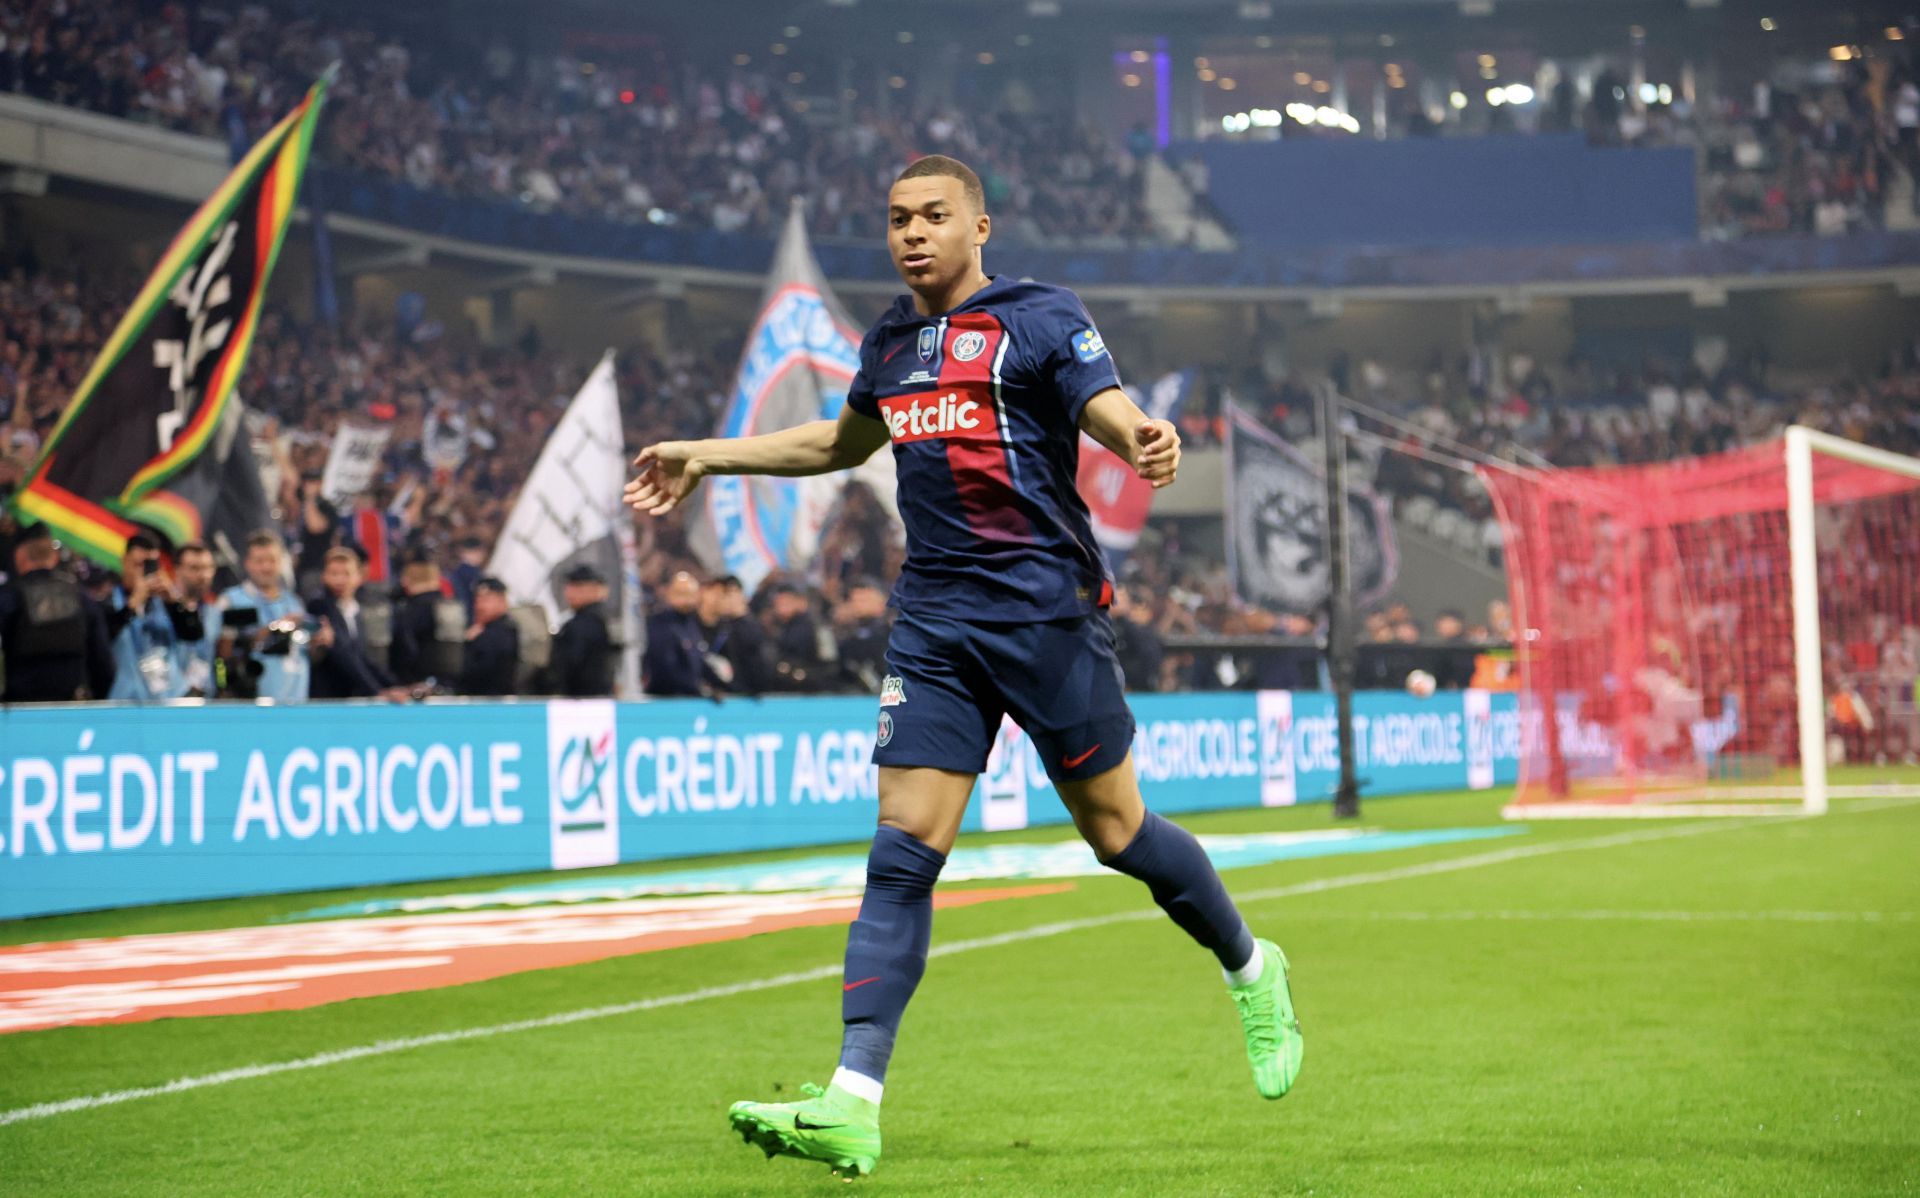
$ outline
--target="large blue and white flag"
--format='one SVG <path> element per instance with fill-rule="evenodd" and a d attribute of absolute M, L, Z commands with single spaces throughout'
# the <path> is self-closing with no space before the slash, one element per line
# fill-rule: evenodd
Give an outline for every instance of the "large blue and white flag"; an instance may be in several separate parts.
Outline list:
<path fill-rule="evenodd" d="M 831 292 L 812 255 L 800 209 L 794 208 L 781 235 L 759 311 L 742 353 L 727 408 L 715 436 L 740 437 L 769 433 L 819 419 L 838 419 L 857 368 L 860 335 Z M 737 575 L 750 592 L 772 571 L 804 571 L 815 557 L 823 524 L 846 482 L 856 479 L 867 484 L 895 519 L 897 515 L 893 461 L 890 448 L 882 448 L 868 463 L 852 471 L 803 479 L 728 475 L 707 478 L 699 504 L 688 515 L 688 543 L 710 570 Z"/>

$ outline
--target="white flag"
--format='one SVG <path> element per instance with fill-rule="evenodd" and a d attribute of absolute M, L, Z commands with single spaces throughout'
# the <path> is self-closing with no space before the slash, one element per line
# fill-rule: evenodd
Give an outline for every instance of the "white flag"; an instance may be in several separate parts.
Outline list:
<path fill-rule="evenodd" d="M 371 489 L 391 431 L 388 426 L 370 428 L 343 424 L 335 432 L 322 479 L 322 496 L 335 507 Z"/>
<path fill-rule="evenodd" d="M 537 602 L 546 609 L 550 625 L 557 628 L 566 614 L 562 601 L 563 575 L 582 562 L 594 566 L 609 583 L 610 619 L 617 617 L 625 652 L 619 676 L 629 697 L 637 695 L 639 649 L 637 575 L 630 519 L 621 498 L 627 472 L 611 349 L 576 394 L 542 450 L 497 541 L 487 572 L 504 581 L 513 603 Z"/>

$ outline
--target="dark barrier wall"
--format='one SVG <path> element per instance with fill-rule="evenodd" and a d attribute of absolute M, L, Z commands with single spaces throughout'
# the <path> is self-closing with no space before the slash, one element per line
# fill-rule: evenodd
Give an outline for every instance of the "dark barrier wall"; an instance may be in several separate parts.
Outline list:
<path fill-rule="evenodd" d="M 1208 142 L 1176 153 L 1198 153 L 1210 171 L 1212 200 L 1243 240 L 1284 247 L 1597 244 L 1694 238 L 1698 232 L 1693 151 L 1684 148 L 1650 150 L 1592 147 L 1575 135 L 1374 141 Z"/>
<path fill-rule="evenodd" d="M 1431 249 L 1323 246 L 1270 247 L 1227 253 L 1203 253 L 1161 246 L 1108 251 L 1043 248 L 1021 243 L 1012 228 L 1001 226 L 988 252 L 989 270 L 1080 287 L 1103 285 L 1207 288 L 1500 286 L 1571 281 L 1751 275 L 1812 270 L 1833 271 L 1920 264 L 1920 233 L 1865 233 L 1839 237 L 1767 237 L 1718 244 L 1687 238 L 1599 244 L 1489 245 Z M 539 213 L 513 204 L 424 193 L 392 180 L 314 168 L 323 176 L 331 211 L 449 238 L 549 254 L 710 268 L 764 276 L 773 247 L 767 239 Z M 814 249 L 825 273 L 834 280 L 896 280 L 883 244 L 872 245 L 816 240 Z"/>

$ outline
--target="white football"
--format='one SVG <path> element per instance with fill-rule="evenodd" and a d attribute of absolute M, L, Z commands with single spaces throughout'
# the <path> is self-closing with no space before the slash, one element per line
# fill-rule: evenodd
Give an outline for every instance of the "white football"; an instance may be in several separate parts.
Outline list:
<path fill-rule="evenodd" d="M 1407 676 L 1405 685 L 1408 692 L 1416 697 L 1423 698 L 1430 697 L 1435 693 L 1437 682 L 1434 676 L 1428 671 L 1415 669 Z"/>

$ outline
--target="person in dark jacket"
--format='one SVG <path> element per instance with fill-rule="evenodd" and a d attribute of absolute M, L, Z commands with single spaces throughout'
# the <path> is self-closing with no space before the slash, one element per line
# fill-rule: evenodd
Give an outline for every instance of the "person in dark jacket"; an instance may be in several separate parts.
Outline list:
<path fill-rule="evenodd" d="M 457 688 L 459 694 L 471 696 L 509 696 L 516 693 L 516 677 L 519 659 L 519 629 L 509 614 L 509 600 L 505 584 L 497 577 L 480 577 L 473 586 L 473 623 L 467 631 L 461 672 Z"/>
<path fill-rule="evenodd" d="M 324 592 L 307 604 L 309 613 L 322 621 L 329 635 L 315 637 L 310 693 L 312 699 L 372 698 L 383 694 L 399 698 L 393 677 L 370 658 L 366 645 L 358 592 L 364 576 L 360 559 L 355 551 L 340 546 L 325 553 L 323 569 Z"/>
<path fill-rule="evenodd" d="M 1162 640 L 1153 626 L 1153 608 L 1136 587 L 1130 585 L 1116 588 L 1110 612 L 1111 625 L 1114 635 L 1116 656 L 1121 664 L 1126 687 L 1130 691 L 1158 691 L 1165 652 Z"/>
<path fill-rule="evenodd" d="M 744 586 L 736 576 L 726 574 L 702 585 L 697 613 L 705 650 L 705 677 L 710 688 L 717 693 L 757 696 L 770 689 L 772 675 L 764 633 L 758 621 L 750 615 Z"/>
<path fill-rule="evenodd" d="M 5 688 L 0 700 L 8 703 L 72 701 L 106 697 L 112 686 L 114 670 L 104 611 L 70 576 L 58 571 L 60 549 L 44 523 L 21 531 L 14 550 L 14 576 L 0 591 L 0 655 L 4 656 Z"/>
<path fill-rule="evenodd" d="M 764 593 L 767 597 L 764 622 L 768 633 L 774 661 L 775 689 L 800 693 L 821 693 L 832 680 L 831 663 L 823 662 L 818 629 L 807 594 L 792 582 L 778 581 L 769 585 Z"/>
<path fill-rule="evenodd" d="M 887 591 L 877 579 L 862 576 L 850 587 L 846 598 L 834 613 L 834 632 L 838 647 L 840 688 L 855 693 L 879 693 L 884 678 L 889 672 L 884 658 L 892 624 L 887 607 Z"/>
<path fill-rule="evenodd" d="M 436 608 L 444 597 L 439 569 L 431 561 L 412 561 L 403 566 L 401 576 L 401 597 L 395 602 L 393 610 L 392 642 L 389 652 L 389 671 L 399 685 L 414 686 L 440 674 L 434 667 L 436 652 Z"/>
<path fill-rule="evenodd" d="M 569 697 L 610 697 L 613 690 L 614 652 L 604 606 L 607 593 L 606 582 L 592 565 L 583 564 L 573 567 L 566 575 L 562 598 L 573 614 L 553 640 L 550 668 L 555 694 Z"/>
<path fill-rule="evenodd" d="M 656 696 L 696 696 L 702 693 L 705 646 L 702 627 L 696 611 L 700 598 L 700 585 L 692 575 L 683 571 L 673 575 L 664 589 L 665 605 L 648 618 L 643 670 L 646 693 Z"/>

